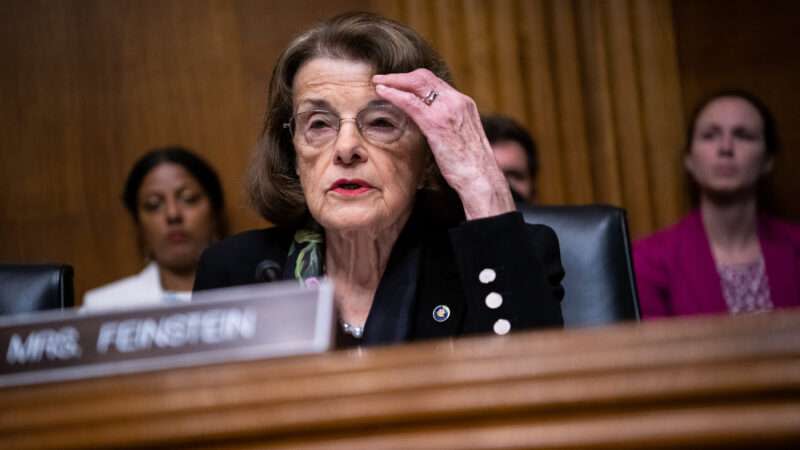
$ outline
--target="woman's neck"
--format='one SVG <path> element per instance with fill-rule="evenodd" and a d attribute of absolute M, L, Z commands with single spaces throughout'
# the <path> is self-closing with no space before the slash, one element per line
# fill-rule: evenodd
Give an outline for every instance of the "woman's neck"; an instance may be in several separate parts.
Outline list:
<path fill-rule="evenodd" d="M 703 224 L 717 264 L 733 264 L 751 262 L 759 257 L 761 252 L 757 233 L 757 205 L 755 195 L 736 202 L 716 202 L 708 198 L 701 198 L 700 209 Z"/>
<path fill-rule="evenodd" d="M 159 275 L 162 289 L 166 291 L 179 291 L 187 292 L 192 290 L 195 277 L 195 271 L 175 271 L 159 265 Z"/>
<path fill-rule="evenodd" d="M 408 219 L 406 214 L 401 220 L 385 228 L 378 230 L 350 230 L 341 232 L 326 230 L 325 244 L 326 248 L 326 276 L 333 281 L 335 288 L 335 300 L 341 319 L 349 324 L 362 327 L 365 323 L 381 278 L 387 265 L 392 249 Z"/>

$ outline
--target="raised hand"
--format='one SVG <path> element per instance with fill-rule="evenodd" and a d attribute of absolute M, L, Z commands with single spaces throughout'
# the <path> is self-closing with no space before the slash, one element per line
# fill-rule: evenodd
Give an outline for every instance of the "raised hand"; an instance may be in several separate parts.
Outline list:
<path fill-rule="evenodd" d="M 376 85 L 376 93 L 403 110 L 417 125 L 426 138 L 443 177 L 460 196 L 467 220 L 493 216 L 515 210 L 515 206 L 507 182 L 496 164 L 492 150 L 483 130 L 475 102 L 426 69 L 418 69 L 410 73 L 379 75 L 374 75 L 372 80 Z"/>

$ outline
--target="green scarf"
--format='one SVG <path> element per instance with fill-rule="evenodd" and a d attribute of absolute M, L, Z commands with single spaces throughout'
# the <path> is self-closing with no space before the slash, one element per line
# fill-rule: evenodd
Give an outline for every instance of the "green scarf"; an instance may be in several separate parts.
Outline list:
<path fill-rule="evenodd" d="M 319 231 L 309 228 L 301 228 L 294 235 L 287 259 L 287 267 L 292 268 L 292 276 L 299 281 L 302 286 L 318 285 L 320 279 L 324 274 L 324 235 L 320 229 Z M 319 228 L 319 226 L 313 227 L 313 223 L 312 228 Z"/>

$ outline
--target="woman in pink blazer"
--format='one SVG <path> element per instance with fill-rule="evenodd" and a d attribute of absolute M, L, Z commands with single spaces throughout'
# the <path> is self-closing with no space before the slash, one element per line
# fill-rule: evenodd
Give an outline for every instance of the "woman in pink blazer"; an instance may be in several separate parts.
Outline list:
<path fill-rule="evenodd" d="M 770 216 L 759 211 L 759 184 L 771 170 L 778 143 L 775 121 L 766 106 L 753 95 L 739 91 L 725 91 L 709 97 L 696 108 L 689 126 L 684 163 L 697 192 L 698 207 L 678 223 L 635 243 L 634 260 L 642 318 L 701 314 L 757 312 L 800 305 L 800 226 Z"/>

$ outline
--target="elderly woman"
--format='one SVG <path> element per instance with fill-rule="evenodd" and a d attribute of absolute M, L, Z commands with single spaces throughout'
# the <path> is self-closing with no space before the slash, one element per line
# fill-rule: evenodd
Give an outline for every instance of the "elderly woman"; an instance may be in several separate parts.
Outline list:
<path fill-rule="evenodd" d="M 641 310 L 644 318 L 705 314 L 758 312 L 800 305 L 800 226 L 781 220 L 764 212 L 759 186 L 772 169 L 778 146 L 777 129 L 772 115 L 760 99 L 744 91 L 724 91 L 712 95 L 699 104 L 692 115 L 686 140 L 684 161 L 695 191 L 698 208 L 676 224 L 634 244 L 634 259 Z"/>
<path fill-rule="evenodd" d="M 561 325 L 562 271 L 556 235 L 547 227 L 526 225 L 515 209 L 507 183 L 497 166 L 473 101 L 450 86 L 447 66 L 419 35 L 401 24 L 365 13 L 338 15 L 295 38 L 281 56 L 272 74 L 265 127 L 252 174 L 251 198 L 262 215 L 278 227 L 240 234 L 208 249 L 202 256 L 194 290 L 258 282 L 258 266 L 264 261 L 278 261 L 283 267 L 282 278 L 311 282 L 323 275 L 335 283 L 335 302 L 340 319 L 340 345 L 384 343 L 485 332 L 505 334 L 510 330 Z"/>

